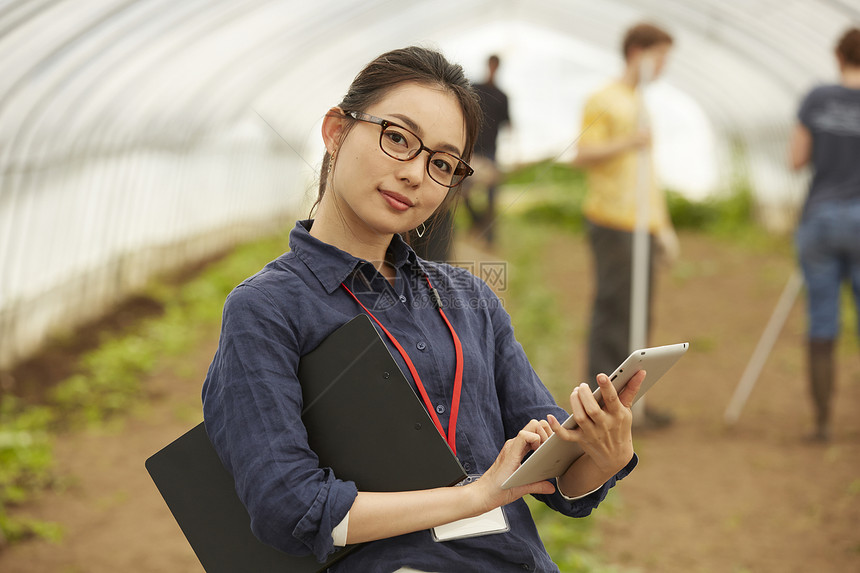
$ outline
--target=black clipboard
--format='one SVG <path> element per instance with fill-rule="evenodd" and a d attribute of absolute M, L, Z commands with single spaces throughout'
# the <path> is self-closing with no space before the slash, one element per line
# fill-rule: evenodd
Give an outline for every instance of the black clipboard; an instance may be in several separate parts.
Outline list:
<path fill-rule="evenodd" d="M 340 478 L 355 481 L 361 491 L 405 491 L 454 485 L 465 479 L 466 473 L 438 431 L 415 393 L 367 316 L 362 313 L 331 334 L 314 350 L 301 359 L 298 374 L 302 385 L 304 409 L 302 417 L 308 431 L 310 444 L 319 457 L 321 467 L 331 467 Z M 312 556 L 292 556 L 262 543 L 251 532 L 249 515 L 236 493 L 232 477 L 220 461 L 201 423 L 146 460 L 146 468 L 207 573 L 231 573 L 238 571 L 293 573 L 320 572 L 360 546 L 350 546 L 337 551 L 322 565 Z"/>

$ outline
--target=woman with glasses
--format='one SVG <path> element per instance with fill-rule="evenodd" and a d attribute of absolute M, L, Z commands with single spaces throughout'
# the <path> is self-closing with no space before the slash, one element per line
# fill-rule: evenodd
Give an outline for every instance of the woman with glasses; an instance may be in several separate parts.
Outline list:
<path fill-rule="evenodd" d="M 574 390 L 569 401 L 580 428 L 572 432 L 557 422 L 567 417 L 535 374 L 514 335 L 508 314 L 488 286 L 465 270 L 418 259 L 402 236 L 422 231 L 428 219 L 452 200 L 460 183 L 473 172 L 468 163 L 480 122 L 479 104 L 461 68 L 432 50 L 414 47 L 388 52 L 374 60 L 356 77 L 343 101 L 325 115 L 321 133 L 326 148 L 313 220 L 299 221 L 290 236 L 290 250 L 236 288 L 226 300 L 220 343 L 203 387 L 205 425 L 215 448 L 234 477 L 238 493 L 250 513 L 255 534 L 266 543 L 293 555 L 314 555 L 321 563 L 339 546 L 372 541 L 330 567 L 330 571 L 558 571 L 540 541 L 523 496 L 531 493 L 553 508 L 572 517 L 586 516 L 638 462 L 632 447 L 630 406 L 645 373 L 640 373 L 619 396 L 604 375 L 599 380 L 607 404 L 602 411 L 584 384 Z M 369 314 L 386 333 L 385 340 L 409 380 L 426 393 L 425 405 L 466 472 L 480 478 L 462 486 L 393 493 L 359 492 L 354 483 L 319 467 L 301 420 L 301 389 L 297 375 L 298 361 L 341 325 L 360 313 Z M 500 488 L 527 454 L 554 433 L 580 444 L 586 453 L 559 478 L 510 489 Z M 500 517 L 510 528 L 503 532 L 436 542 L 433 528 L 478 515 Z"/>

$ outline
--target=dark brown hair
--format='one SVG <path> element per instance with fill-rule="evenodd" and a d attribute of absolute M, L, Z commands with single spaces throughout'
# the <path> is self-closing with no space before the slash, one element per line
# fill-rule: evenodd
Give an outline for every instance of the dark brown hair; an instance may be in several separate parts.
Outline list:
<path fill-rule="evenodd" d="M 845 64 L 852 66 L 860 66 L 860 29 L 854 27 L 849 29 L 842 35 L 837 44 L 836 48 L 836 52 L 842 59 Z"/>
<path fill-rule="evenodd" d="M 391 89 L 404 83 L 417 83 L 430 87 L 444 89 L 456 97 L 461 108 L 465 124 L 466 138 L 463 160 L 469 162 L 480 125 L 482 115 L 478 98 L 460 65 L 449 63 L 441 53 L 427 48 L 412 46 L 383 53 L 373 60 L 356 76 L 338 107 L 346 111 L 363 111 L 385 97 Z M 319 204 L 326 190 L 327 179 L 325 175 L 329 170 L 331 155 L 327 150 L 322 162 L 318 196 L 310 212 Z M 443 213 L 456 198 L 456 190 L 452 189 L 436 213 Z M 344 131 L 343 138 L 348 132 L 349 126 Z"/>
<path fill-rule="evenodd" d="M 634 48 L 647 49 L 660 44 L 673 44 L 674 41 L 672 36 L 664 30 L 655 25 L 648 23 L 639 23 L 628 29 L 624 36 L 622 43 L 622 53 L 626 61 L 629 57 L 630 53 Z"/>

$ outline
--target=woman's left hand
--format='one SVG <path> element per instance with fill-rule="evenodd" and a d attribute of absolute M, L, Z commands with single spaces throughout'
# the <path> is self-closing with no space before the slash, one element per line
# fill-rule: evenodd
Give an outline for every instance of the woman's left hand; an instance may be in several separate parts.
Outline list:
<path fill-rule="evenodd" d="M 550 415 L 548 419 L 551 429 L 563 440 L 578 443 L 599 471 L 608 478 L 622 469 L 633 458 L 632 425 L 632 407 L 633 401 L 645 377 L 645 371 L 639 371 L 628 383 L 619 395 L 605 374 L 598 375 L 597 380 L 604 402 L 602 409 L 586 383 L 575 388 L 570 396 L 571 412 L 578 426 L 573 429 L 564 428 L 554 416 Z"/>

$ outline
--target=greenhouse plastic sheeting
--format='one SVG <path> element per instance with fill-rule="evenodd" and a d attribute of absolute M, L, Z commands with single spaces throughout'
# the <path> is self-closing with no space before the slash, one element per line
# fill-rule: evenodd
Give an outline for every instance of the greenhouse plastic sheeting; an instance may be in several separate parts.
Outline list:
<path fill-rule="evenodd" d="M 677 39 L 670 66 L 653 94 L 674 94 L 676 105 L 656 104 L 655 123 L 693 125 L 682 117 L 683 101 L 707 138 L 675 128 L 676 151 L 663 154 L 675 188 L 694 187 L 692 171 L 677 170 L 684 149 L 697 149 L 698 173 L 714 172 L 713 180 L 696 183 L 715 193 L 740 171 L 764 202 L 798 204 L 805 181 L 784 169 L 785 145 L 799 98 L 815 82 L 835 79 L 832 47 L 839 33 L 860 18 L 860 5 L 852 1 L 583 0 L 399 1 L 33 0 L 0 4 L 0 368 L 33 353 L 50 333 L 96 317 L 157 273 L 179 268 L 258 234 L 281 228 L 308 211 L 322 152 L 318 124 L 328 107 L 337 103 L 359 67 L 383 51 L 410 44 L 437 46 L 480 81 L 486 56 L 493 51 L 504 57 L 500 81 L 513 100 L 513 130 L 502 139 L 501 160 L 507 164 L 569 156 L 577 133 L 579 108 L 588 91 L 620 69 L 619 36 L 633 22 L 646 19 L 665 26 Z"/>

